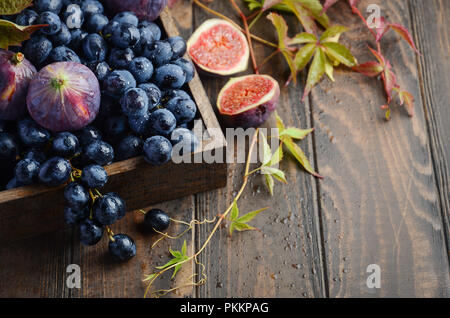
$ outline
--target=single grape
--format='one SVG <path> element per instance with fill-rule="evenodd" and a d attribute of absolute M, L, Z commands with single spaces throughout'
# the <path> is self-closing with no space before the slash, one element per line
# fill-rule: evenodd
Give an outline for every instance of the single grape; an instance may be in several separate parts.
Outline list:
<path fill-rule="evenodd" d="M 194 152 L 200 143 L 198 139 L 194 133 L 190 130 L 185 128 L 177 128 L 172 132 L 170 140 L 173 146 L 174 153 L 176 153 L 175 150 L 179 150 L 179 155 L 183 155 L 185 153 L 190 153 Z"/>
<path fill-rule="evenodd" d="M 76 211 L 80 211 L 87 207 L 89 202 L 90 202 L 90 198 L 88 190 L 79 183 L 77 182 L 71 182 L 65 187 L 64 192 L 64 196 L 69 207 Z"/>
<path fill-rule="evenodd" d="M 103 81 L 106 76 L 110 73 L 111 69 L 109 65 L 105 62 L 92 62 L 94 63 L 89 63 L 88 66 L 94 73 L 98 79 L 99 81 Z"/>
<path fill-rule="evenodd" d="M 75 133 L 82 147 L 86 146 L 96 140 L 101 140 L 102 136 L 99 130 L 95 127 L 91 125 L 88 125 Z"/>
<path fill-rule="evenodd" d="M 132 25 L 136 27 L 138 26 L 139 20 L 136 15 L 132 12 L 128 11 L 123 11 L 125 12 L 121 12 L 114 16 L 113 20 L 118 22 L 121 23 L 127 23 Z"/>
<path fill-rule="evenodd" d="M 143 56 L 147 57 L 152 63 L 155 67 L 164 65 L 170 62 L 173 54 L 171 46 L 167 41 L 156 41 L 149 44 L 144 48 L 143 52 Z"/>
<path fill-rule="evenodd" d="M 129 48 L 123 49 L 113 48 L 110 53 L 109 56 L 108 60 L 109 64 L 112 68 L 119 69 L 127 69 L 132 61 L 134 57 L 134 52 Z"/>
<path fill-rule="evenodd" d="M 10 161 L 10 162 L 14 161 L 19 153 L 19 147 L 13 135 L 8 133 L 0 133 L 0 159 L 3 160 Z"/>
<path fill-rule="evenodd" d="M 169 140 L 162 136 L 154 136 L 147 139 L 144 143 L 143 149 L 144 155 L 144 159 L 149 163 L 153 165 L 161 165 L 168 162 L 171 158 L 172 154 L 172 146 Z"/>
<path fill-rule="evenodd" d="M 84 154 L 89 161 L 98 165 L 103 166 L 107 165 L 113 162 L 114 156 L 114 152 L 113 147 L 109 144 L 103 141 L 95 140 L 89 144 L 85 147 Z"/>
<path fill-rule="evenodd" d="M 162 93 L 160 89 L 154 84 L 152 83 L 144 83 L 138 85 L 138 88 L 143 89 L 146 93 L 148 97 L 149 101 L 149 110 L 155 109 L 160 103 L 161 101 Z"/>
<path fill-rule="evenodd" d="M 34 2 L 34 6 L 37 12 L 42 13 L 46 11 L 50 11 L 58 15 L 60 11 L 63 5 L 63 4 L 62 0 L 35 0 Z"/>
<path fill-rule="evenodd" d="M 63 184 L 69 179 L 71 172 L 71 166 L 69 161 L 63 158 L 59 157 L 53 157 L 42 164 L 39 173 L 39 180 L 46 185 L 51 186 L 58 186 Z"/>
<path fill-rule="evenodd" d="M 82 170 L 82 175 L 81 179 L 84 185 L 89 188 L 102 188 L 107 183 L 108 177 L 106 170 L 102 167 L 98 165 L 89 165 Z"/>
<path fill-rule="evenodd" d="M 81 51 L 82 45 L 82 44 L 84 40 L 88 34 L 86 31 L 79 29 L 75 29 L 71 31 L 71 38 L 70 47 L 74 49 L 74 50 L 78 52 Z"/>
<path fill-rule="evenodd" d="M 159 87 L 170 88 L 174 89 L 181 88 L 184 84 L 186 80 L 186 74 L 180 66 L 173 64 L 167 64 L 156 68 L 154 76 L 154 81 Z"/>
<path fill-rule="evenodd" d="M 116 154 L 116 159 L 119 161 L 139 156 L 142 152 L 143 147 L 143 143 L 141 139 L 140 138 L 133 135 L 129 135 L 121 139 L 118 143 L 115 149 L 117 156 Z"/>
<path fill-rule="evenodd" d="M 45 37 L 46 36 L 36 35 L 26 42 L 24 49 L 24 53 L 27 58 L 36 66 L 41 66 L 48 57 L 53 47 L 52 42 Z"/>
<path fill-rule="evenodd" d="M 175 117 L 169 110 L 165 109 L 158 109 L 150 114 L 149 122 L 151 129 L 152 133 L 156 135 L 169 136 L 176 126 L 177 121 Z"/>
<path fill-rule="evenodd" d="M 107 193 L 96 200 L 93 207 L 93 216 L 96 221 L 100 224 L 105 225 L 109 225 L 115 223 L 120 217 L 124 215 L 126 211 L 124 202 L 117 194 L 113 193 Z"/>
<path fill-rule="evenodd" d="M 21 12 L 21 13 L 17 15 L 15 22 L 17 24 L 23 26 L 28 26 L 33 25 L 39 16 L 39 14 L 35 11 L 28 9 L 26 9 Z"/>
<path fill-rule="evenodd" d="M 112 30 L 112 35 L 108 39 L 114 46 L 120 48 L 124 49 L 130 47 L 132 47 L 138 43 L 140 39 L 140 34 L 139 30 L 136 26 L 126 23 L 119 23 L 119 25 Z"/>
<path fill-rule="evenodd" d="M 128 118 L 128 122 L 131 130 L 136 134 L 140 136 L 146 137 L 150 135 L 150 128 L 149 117 L 150 117 L 148 113 L 146 113 L 141 116 L 133 117 L 133 116 Z"/>
<path fill-rule="evenodd" d="M 91 246 L 96 244 L 99 242 L 103 235 L 104 229 L 104 227 L 89 219 L 86 219 L 80 223 L 79 226 L 80 240 L 84 245 Z"/>
<path fill-rule="evenodd" d="M 39 173 L 40 167 L 40 163 L 34 160 L 30 159 L 23 159 L 18 162 L 15 168 L 15 176 L 18 182 L 23 185 L 29 185 L 35 182 L 37 179 Z"/>
<path fill-rule="evenodd" d="M 124 96 L 120 99 L 121 109 L 125 115 L 135 117 L 139 117 L 145 115 L 148 111 L 148 105 L 149 101 L 146 93 L 143 89 L 137 88 L 131 88 L 125 92 Z"/>
<path fill-rule="evenodd" d="M 152 63 L 145 57 L 136 57 L 138 58 L 134 58 L 128 66 L 129 71 L 130 71 L 136 80 L 137 83 L 144 83 L 148 82 L 151 78 L 153 74 L 154 69 Z"/>
<path fill-rule="evenodd" d="M 84 28 L 90 33 L 97 33 L 103 30 L 103 29 L 109 22 L 109 20 L 105 15 L 97 13 L 92 15 L 88 17 L 86 23 L 85 21 Z"/>
<path fill-rule="evenodd" d="M 106 76 L 103 82 L 103 88 L 106 93 L 112 96 L 117 97 L 121 97 L 128 89 L 136 87 L 136 81 L 133 76 L 129 71 L 123 70 L 115 70 Z"/>
<path fill-rule="evenodd" d="M 49 36 L 49 38 L 54 46 L 62 46 L 62 45 L 66 46 L 70 44 L 72 39 L 72 35 L 65 23 L 61 23 L 61 28 L 59 32 L 53 35 Z"/>
<path fill-rule="evenodd" d="M 136 255 L 136 246 L 134 242 L 128 235 L 122 234 L 114 235 L 108 246 L 109 251 L 115 260 L 122 261 L 128 261 Z"/>
<path fill-rule="evenodd" d="M 21 140 L 26 146 L 31 147 L 40 147 L 45 145 L 49 141 L 50 137 L 50 133 L 45 129 L 39 125 L 34 121 L 30 119 L 25 119 L 18 122 L 17 131 L 18 129 L 18 135 Z"/>
<path fill-rule="evenodd" d="M 118 116 L 113 116 L 106 118 L 104 123 L 103 126 L 103 132 L 109 137 L 113 139 L 115 139 L 124 135 L 128 130 L 128 120 L 126 116 L 122 115 Z"/>
<path fill-rule="evenodd" d="M 89 210 L 87 207 L 83 209 L 80 210 L 74 209 L 70 207 L 65 207 L 64 210 L 64 220 L 67 225 L 71 227 L 72 227 L 78 224 L 88 218 L 89 214 Z"/>
<path fill-rule="evenodd" d="M 85 16 L 89 16 L 95 14 L 102 14 L 104 11 L 103 5 L 98 1 L 94 0 L 84 0 L 81 4 L 81 8 Z"/>
<path fill-rule="evenodd" d="M 169 227 L 170 223 L 170 217 L 163 211 L 159 209 L 151 209 L 145 214 L 144 221 L 145 226 L 149 229 L 152 230 L 154 229 L 160 232 L 164 231 Z"/>
<path fill-rule="evenodd" d="M 187 47 L 186 42 L 181 36 L 175 36 L 167 39 L 167 40 L 171 46 L 173 54 L 171 59 L 177 59 L 183 56 L 186 52 Z"/>
<path fill-rule="evenodd" d="M 47 11 L 40 14 L 36 21 L 36 24 L 39 24 L 48 25 L 40 29 L 41 32 L 46 35 L 53 35 L 59 32 L 61 28 L 61 21 L 58 15 L 52 12 L 48 11 Z"/>
<path fill-rule="evenodd" d="M 180 97 L 176 97 L 171 99 L 167 102 L 166 107 L 176 118 L 178 124 L 188 123 L 194 119 L 196 114 L 197 110 L 196 104 L 190 99 L 184 99 Z"/>
<path fill-rule="evenodd" d="M 82 46 L 84 54 L 85 59 L 87 62 L 104 61 L 106 57 L 108 48 L 106 43 L 104 39 L 98 34 L 93 33 L 86 36 L 83 40 Z"/>
<path fill-rule="evenodd" d="M 195 74 L 195 70 L 193 64 L 184 58 L 180 58 L 173 61 L 172 60 L 172 64 L 174 64 L 180 66 L 183 70 L 185 74 L 186 77 L 185 82 L 186 83 L 190 82 L 193 78 Z"/>
<path fill-rule="evenodd" d="M 79 57 L 74 51 L 69 48 L 65 46 L 61 46 L 53 48 L 48 57 L 48 61 L 49 63 L 60 62 L 74 62 L 79 63 L 81 62 Z"/>

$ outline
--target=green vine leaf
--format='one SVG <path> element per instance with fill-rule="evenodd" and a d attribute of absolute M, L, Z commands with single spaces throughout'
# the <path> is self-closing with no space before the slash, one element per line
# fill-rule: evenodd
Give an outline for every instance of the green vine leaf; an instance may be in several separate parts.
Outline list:
<path fill-rule="evenodd" d="M 337 61 L 349 67 L 353 67 L 357 65 L 356 60 L 348 49 L 343 45 L 338 43 L 332 42 L 325 42 L 327 43 L 323 43 L 323 50 L 326 54 L 331 60 Z"/>
<path fill-rule="evenodd" d="M 169 252 L 173 257 L 170 261 L 165 264 L 161 266 L 155 267 L 158 269 L 164 269 L 168 267 L 177 264 L 174 268 L 173 275 L 172 273 L 171 279 L 173 279 L 177 273 L 181 268 L 182 264 L 182 262 L 188 259 L 188 256 L 186 255 L 187 251 L 187 246 L 186 241 L 185 239 L 181 250 L 182 251 L 175 251 L 169 248 Z M 147 277 L 146 280 L 149 280 L 152 279 Z"/>
<path fill-rule="evenodd" d="M 29 39 L 31 34 L 37 30 L 45 25 L 19 26 L 12 22 L 5 20 L 0 20 L 0 48 L 7 50 L 11 46 L 21 46 L 22 42 Z"/>
<path fill-rule="evenodd" d="M 290 40 L 289 44 L 293 45 L 296 44 L 313 43 L 317 42 L 317 38 L 314 34 L 305 32 L 304 32 L 297 34 L 295 37 Z"/>
<path fill-rule="evenodd" d="M 310 92 L 315 85 L 319 82 L 325 72 L 325 57 L 322 50 L 316 47 L 314 57 L 310 66 L 302 100 L 304 101 L 306 97 Z"/>
<path fill-rule="evenodd" d="M 405 107 L 410 117 L 414 116 L 414 96 L 410 93 L 407 91 L 400 91 L 399 93 L 400 105 L 405 105 Z"/>
<path fill-rule="evenodd" d="M 315 43 L 309 43 L 311 44 L 307 44 L 300 48 L 298 52 L 296 53 L 294 61 L 295 67 L 297 68 L 297 72 L 303 70 L 310 61 L 315 51 L 316 46 Z"/>
<path fill-rule="evenodd" d="M 252 230 L 260 230 L 254 227 L 253 227 L 248 224 L 246 224 L 255 218 L 258 214 L 268 209 L 267 207 L 265 208 L 250 212 L 242 216 L 239 216 L 239 211 L 236 200 L 234 200 L 230 217 L 231 224 L 230 225 L 230 235 L 232 235 L 234 231 L 235 230 L 239 231 Z"/>
<path fill-rule="evenodd" d="M 0 5 L 0 15 L 13 15 L 19 13 L 28 7 L 32 6 L 33 0 L 1 0 Z"/>
<path fill-rule="evenodd" d="M 312 132 L 314 131 L 314 128 L 308 129 L 301 129 L 293 127 L 290 127 L 286 129 L 281 133 L 280 132 L 280 137 L 288 135 L 286 136 L 288 136 L 294 139 L 298 139 L 301 140 L 303 139 Z"/>

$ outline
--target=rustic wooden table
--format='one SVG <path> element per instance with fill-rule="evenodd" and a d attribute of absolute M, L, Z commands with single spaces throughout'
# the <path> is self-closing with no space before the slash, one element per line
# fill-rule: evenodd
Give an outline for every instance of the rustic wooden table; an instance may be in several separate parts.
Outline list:
<path fill-rule="evenodd" d="M 262 232 L 249 232 L 228 237 L 225 229 L 217 233 L 200 259 L 206 266 L 208 281 L 204 286 L 184 289 L 169 296 L 211 297 L 450 297 L 449 261 L 450 161 L 450 95 L 449 30 L 450 2 L 445 0 L 409 0 L 397 1 L 363 0 L 359 7 L 364 8 L 370 3 L 378 3 L 389 19 L 407 26 L 412 32 L 422 56 L 416 56 L 410 48 L 394 34 L 389 33 L 383 41 L 388 57 L 393 63 L 399 82 L 413 94 L 416 100 L 415 115 L 411 120 L 402 108 L 395 108 L 390 122 L 385 122 L 379 107 L 385 101 L 380 81 L 340 69 L 335 73 L 336 83 L 325 79 L 314 89 L 306 103 L 300 103 L 302 87 L 283 87 L 279 111 L 286 123 L 300 127 L 315 127 L 314 135 L 301 143 L 315 167 L 326 178 L 320 181 L 305 173 L 292 161 L 283 162 L 282 168 L 287 172 L 289 185 L 277 185 L 274 197 L 269 196 L 260 177 L 253 177 L 240 203 L 241 211 L 249 211 L 257 207 L 270 206 L 270 210 L 257 217 L 253 222 Z M 180 248 L 182 241 L 164 242 L 155 251 L 149 248 L 155 237 L 140 231 L 141 214 L 131 214 L 115 226 L 116 232 L 129 232 L 139 245 L 138 257 L 125 264 L 112 263 L 106 253 L 106 241 L 93 248 L 86 248 L 80 245 L 73 231 L 65 230 L 0 246 L 0 297 L 142 297 L 146 287 L 141 278 L 168 260 L 167 247 Z M 243 165 L 231 165 L 228 187 L 158 205 L 180 219 L 212 217 L 223 211 L 232 199 L 242 180 Z M 357 17 L 352 15 L 345 2 L 341 1 L 329 10 L 334 22 L 356 29 L 347 33 L 344 40 L 361 62 L 367 59 L 366 48 L 370 38 Z M 172 10 L 182 34 L 186 37 L 203 21 L 211 16 L 186 0 L 180 0 Z M 69 289 L 66 285 L 66 267 L 70 264 L 80 264 L 82 275 L 82 289 Z M 276 57 L 261 70 L 283 81 L 288 75 L 288 70 L 281 57 Z M 198 249 L 209 233 L 210 226 L 201 226 L 187 236 L 188 250 Z M 378 264 L 381 269 L 381 289 L 369 289 L 366 285 L 368 264 Z M 203 82 L 213 102 L 226 80 L 204 77 Z M 227 1 L 215 0 L 211 7 L 238 21 L 237 16 Z M 254 32 L 276 41 L 270 24 L 261 20 Z M 172 284 L 180 282 L 199 270 L 194 266 L 185 266 Z M 256 54 L 259 61 L 271 53 L 271 49 L 255 43 Z M 164 289 L 171 284 L 168 275 L 155 286 Z M 291 22 L 291 32 L 299 28 Z"/>

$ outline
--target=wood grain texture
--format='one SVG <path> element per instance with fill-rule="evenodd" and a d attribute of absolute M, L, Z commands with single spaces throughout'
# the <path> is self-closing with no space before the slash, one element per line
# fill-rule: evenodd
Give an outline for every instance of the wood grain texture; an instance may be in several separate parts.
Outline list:
<path fill-rule="evenodd" d="M 317 205 L 316 181 L 300 169 L 292 161 L 288 161 L 281 166 L 287 173 L 289 185 L 276 184 L 274 197 L 270 197 L 264 185 L 262 176 L 256 175 L 252 177 L 238 205 L 242 214 L 267 206 L 270 208 L 252 221 L 252 225 L 260 228 L 262 232 L 250 232 L 236 233 L 230 238 L 225 228 L 216 234 L 199 260 L 207 266 L 208 281 L 205 286 L 200 286 L 196 294 L 200 297 L 326 297 L 326 287 L 322 263 L 318 214 Z M 244 172 L 242 164 L 235 164 L 230 167 L 228 187 L 217 191 L 199 194 L 196 201 L 197 219 L 211 218 L 224 211 L 231 202 L 241 184 Z M 309 105 L 300 103 L 301 91 L 296 87 L 281 88 L 281 101 L 278 109 L 287 124 L 299 127 L 310 127 Z M 260 73 L 268 73 L 279 79 L 285 79 L 289 76 L 282 57 L 278 56 L 264 66 Z M 213 104 L 221 88 L 228 79 L 205 77 L 201 77 Z M 239 22 L 238 17 L 228 1 L 214 1 L 208 6 Z M 277 41 L 269 21 L 263 20 L 254 28 L 254 32 L 273 41 Z M 205 19 L 213 17 L 194 6 L 194 26 L 199 26 Z M 201 246 L 209 234 L 212 227 L 203 226 L 198 228 L 197 249 Z M 254 42 L 255 51 L 258 61 L 262 62 L 272 51 Z M 301 144 L 312 160 L 312 140 L 309 138 Z M 266 127 L 275 127 L 273 117 Z"/>
<path fill-rule="evenodd" d="M 450 43 L 449 19 L 450 13 L 450 1 L 435 0 L 426 2 L 414 0 L 410 2 L 411 24 L 415 39 L 423 55 L 417 58 L 418 63 L 422 96 L 429 135 L 431 149 L 440 201 L 447 232 L 447 252 L 450 245 L 450 185 L 450 130 L 448 121 L 450 117 L 450 65 L 449 61 Z"/>
<path fill-rule="evenodd" d="M 314 89 L 310 98 L 313 110 L 318 166 L 325 179 L 320 184 L 320 202 L 325 242 L 326 264 L 328 268 L 331 297 L 379 297 L 383 296 L 402 297 L 448 297 L 450 288 L 448 256 L 445 244 L 444 228 L 434 174 L 426 123 L 421 96 L 414 52 L 393 32 L 389 32 L 382 41 L 382 48 L 387 58 L 391 61 L 401 86 L 411 92 L 416 100 L 415 117 L 409 118 L 401 107 L 394 106 L 391 122 L 385 122 L 379 106 L 386 102 L 380 81 L 341 69 L 335 73 L 335 84 L 325 79 Z M 345 34 L 343 41 L 348 45 L 361 63 L 372 59 L 366 45 L 373 45 L 369 34 L 356 16 L 352 15 L 345 2 L 338 2 L 329 12 L 336 22 L 350 27 L 352 31 Z M 383 14 L 390 20 L 411 28 L 407 1 L 369 1 L 360 2 L 359 7 L 363 13 L 368 5 L 374 3 L 380 5 Z M 368 264 L 378 264 L 381 268 L 381 289 L 369 289 L 366 285 Z M 365 35 L 367 42 L 361 40 L 361 34 Z"/>

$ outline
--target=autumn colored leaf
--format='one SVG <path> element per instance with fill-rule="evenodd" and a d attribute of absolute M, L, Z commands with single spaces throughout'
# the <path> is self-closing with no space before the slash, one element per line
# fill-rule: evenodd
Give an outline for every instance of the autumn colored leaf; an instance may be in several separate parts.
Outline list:
<path fill-rule="evenodd" d="M 310 66 L 302 100 L 305 100 L 306 97 L 314 86 L 318 83 L 325 72 L 325 58 L 324 54 L 321 49 L 317 48 L 315 50 L 314 57 Z"/>
<path fill-rule="evenodd" d="M 31 34 L 39 29 L 45 25 L 19 26 L 12 22 L 5 20 L 0 20 L 0 48 L 7 50 L 11 46 L 21 46 L 22 42 L 29 39 Z"/>
<path fill-rule="evenodd" d="M 408 29 L 399 24 L 394 23 L 390 23 L 389 26 L 398 34 L 414 49 L 417 54 L 421 55 L 421 54 L 418 50 L 413 40 L 412 36 L 408 30 Z"/>
<path fill-rule="evenodd" d="M 19 13 L 28 7 L 32 6 L 33 2 L 33 0 L 1 0 L 0 3 L 0 15 L 13 15 Z"/>
<path fill-rule="evenodd" d="M 352 67 L 352 71 L 353 70 L 367 76 L 372 77 L 378 76 L 383 70 L 383 66 L 379 63 L 375 61 L 371 61 Z"/>
<path fill-rule="evenodd" d="M 387 62 L 383 72 L 382 77 L 386 94 L 387 94 L 388 99 L 388 103 L 391 101 L 392 97 L 392 91 L 397 84 L 396 77 L 392 70 L 391 66 L 389 62 Z"/>

